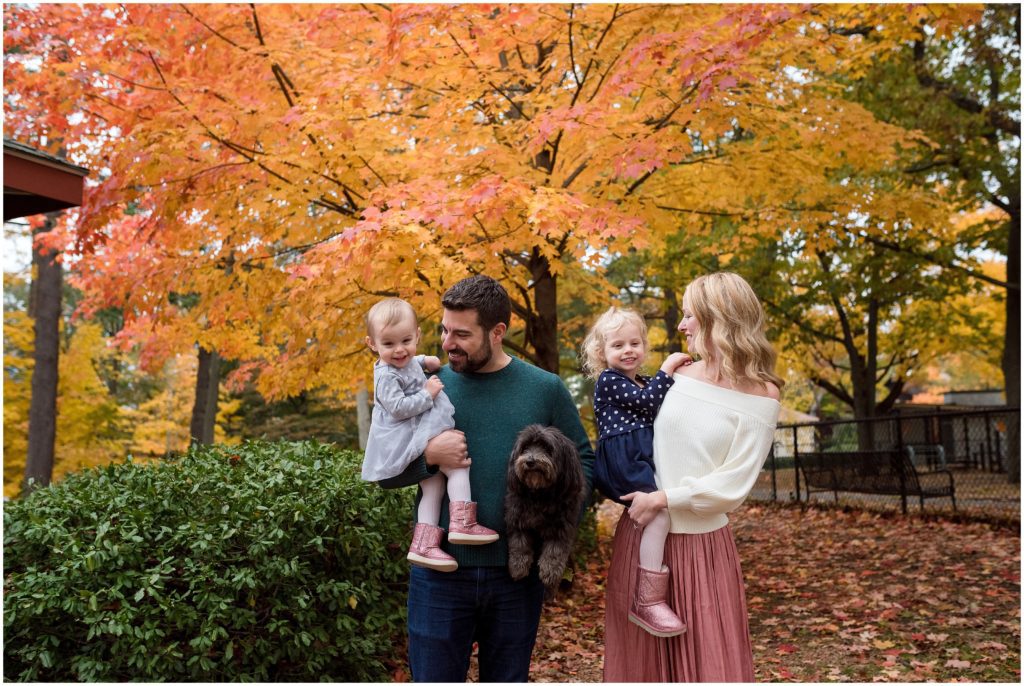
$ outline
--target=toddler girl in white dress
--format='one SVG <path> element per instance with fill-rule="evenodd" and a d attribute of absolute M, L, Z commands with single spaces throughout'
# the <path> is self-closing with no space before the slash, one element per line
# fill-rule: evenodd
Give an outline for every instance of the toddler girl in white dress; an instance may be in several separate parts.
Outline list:
<path fill-rule="evenodd" d="M 443 391 L 443 384 L 438 377 L 425 378 L 424 370 L 435 372 L 441 367 L 438 357 L 416 355 L 420 333 L 414 308 L 402 299 L 390 298 L 376 303 L 366 315 L 367 334 L 366 344 L 380 357 L 374 366 L 375 400 L 362 470 L 362 479 L 369 481 L 378 481 L 398 475 L 423 452 L 429 439 L 454 427 L 454 408 Z M 476 503 L 472 501 L 468 468 L 449 469 L 442 466 L 439 473 L 420 482 L 422 493 L 417 512 L 417 522 L 407 558 L 414 564 L 440 571 L 454 571 L 458 566 L 456 560 L 441 549 L 441 537 L 444 532 L 438 525 L 446 481 L 450 505 L 450 527 L 447 538 L 450 544 L 482 545 L 499 539 L 496 532 L 476 522 Z"/>

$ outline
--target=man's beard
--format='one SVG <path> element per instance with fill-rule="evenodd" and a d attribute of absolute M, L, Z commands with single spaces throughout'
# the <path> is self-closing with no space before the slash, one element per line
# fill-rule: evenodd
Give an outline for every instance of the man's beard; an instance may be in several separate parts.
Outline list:
<path fill-rule="evenodd" d="M 452 370 L 458 373 L 470 373 L 475 372 L 484 367 L 491 361 L 493 354 L 492 347 L 486 337 L 481 347 L 474 356 L 467 355 L 461 348 L 456 348 L 449 352 L 449 365 Z M 463 356 L 458 361 L 451 359 L 451 352 L 455 352 Z"/>

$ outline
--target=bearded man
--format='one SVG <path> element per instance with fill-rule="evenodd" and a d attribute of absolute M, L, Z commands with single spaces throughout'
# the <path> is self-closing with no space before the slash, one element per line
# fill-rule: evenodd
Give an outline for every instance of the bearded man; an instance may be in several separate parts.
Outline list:
<path fill-rule="evenodd" d="M 474 641 L 479 645 L 480 682 L 528 682 L 529 667 L 544 598 L 544 588 L 535 565 L 527 576 L 517 581 L 510 578 L 503 512 L 507 466 L 519 432 L 530 423 L 556 427 L 576 445 L 585 476 L 587 494 L 591 491 L 594 454 L 573 400 L 561 379 L 506 353 L 501 344 L 510 324 L 511 304 L 507 291 L 495 279 L 480 275 L 460 280 L 443 296 L 442 345 L 449 362 L 437 372 L 455 409 L 455 429 L 438 435 L 428 443 L 424 454 L 398 476 L 380 483 L 385 489 L 416 484 L 445 467 L 456 468 L 474 466 L 470 471 L 471 490 L 477 501 L 477 521 L 501 534 L 498 541 L 480 546 L 445 546 L 460 566 L 453 572 L 440 572 L 415 566 L 411 568 L 408 605 L 409 660 L 414 682 L 465 682 Z M 442 503 L 440 527 L 448 529 L 448 507 Z"/>

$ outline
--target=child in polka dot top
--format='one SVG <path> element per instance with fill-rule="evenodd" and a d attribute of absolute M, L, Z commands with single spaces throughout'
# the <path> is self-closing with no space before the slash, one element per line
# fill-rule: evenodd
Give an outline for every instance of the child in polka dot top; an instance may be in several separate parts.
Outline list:
<path fill-rule="evenodd" d="M 594 482 L 603 494 L 621 504 L 628 505 L 622 498 L 636 492 L 650 493 L 657 490 L 653 462 L 653 425 L 655 417 L 673 380 L 672 376 L 677 368 L 693 361 L 689 355 L 674 353 L 668 356 L 654 378 L 639 373 L 647 355 L 647 328 L 643 318 L 634 311 L 612 307 L 598 318 L 582 345 L 583 370 L 596 381 L 593 406 L 599 432 L 596 454 Z M 644 590 L 638 586 L 629 616 L 630 620 L 654 635 L 668 637 L 683 633 L 686 625 L 664 604 L 645 606 L 643 600 Z M 669 528 L 669 513 L 665 508 L 644 530 L 641 539 L 639 566 L 667 578 L 667 568 L 663 565 L 664 548 Z"/>

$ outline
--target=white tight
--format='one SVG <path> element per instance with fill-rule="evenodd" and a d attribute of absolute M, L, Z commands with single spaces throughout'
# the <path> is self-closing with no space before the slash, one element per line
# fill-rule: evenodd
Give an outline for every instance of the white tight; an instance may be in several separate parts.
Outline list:
<path fill-rule="evenodd" d="M 651 571 L 660 571 L 663 564 L 665 542 L 669 531 L 670 519 L 667 509 L 663 509 L 644 529 L 641 536 L 639 559 L 640 566 Z"/>
<path fill-rule="evenodd" d="M 472 501 L 469 477 L 469 467 L 465 468 L 451 469 L 442 468 L 439 473 L 420 482 L 422 494 L 418 507 L 417 522 L 430 524 L 437 526 L 439 521 L 441 505 L 447 482 L 447 492 L 451 501 Z"/>

